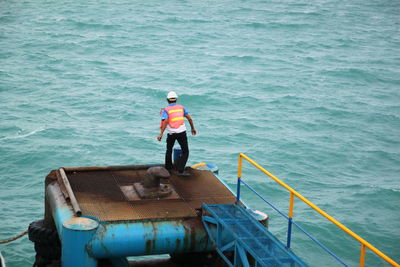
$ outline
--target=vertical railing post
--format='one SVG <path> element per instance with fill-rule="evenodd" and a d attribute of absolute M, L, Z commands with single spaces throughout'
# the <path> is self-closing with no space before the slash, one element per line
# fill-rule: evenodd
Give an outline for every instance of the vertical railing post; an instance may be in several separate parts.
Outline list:
<path fill-rule="evenodd" d="M 236 204 L 239 204 L 240 202 L 240 185 L 241 181 L 240 177 L 238 177 L 237 182 L 237 193 L 236 200 Z"/>
<path fill-rule="evenodd" d="M 365 257 L 366 247 L 363 243 L 361 246 L 360 261 L 360 267 L 364 267 L 365 263 Z"/>
<path fill-rule="evenodd" d="M 238 173 L 237 178 L 238 176 L 237 185 L 237 191 L 236 204 L 239 204 L 240 202 L 240 190 L 241 182 L 240 178 L 241 180 L 242 168 L 242 155 L 240 152 L 238 159 Z"/>
<path fill-rule="evenodd" d="M 289 212 L 288 228 L 287 239 L 287 248 L 290 248 L 291 243 L 292 227 L 293 210 L 294 206 L 294 195 L 291 191 L 290 193 L 290 197 Z"/>

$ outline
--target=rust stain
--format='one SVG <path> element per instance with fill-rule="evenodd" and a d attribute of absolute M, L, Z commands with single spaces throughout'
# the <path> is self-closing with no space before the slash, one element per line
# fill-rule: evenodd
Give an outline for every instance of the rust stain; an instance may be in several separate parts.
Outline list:
<path fill-rule="evenodd" d="M 57 180 L 57 176 L 56 174 L 57 170 L 53 170 L 46 176 L 45 181 L 45 186 L 46 186 L 52 182 L 56 180 Z"/>
<path fill-rule="evenodd" d="M 181 245 L 181 241 L 182 240 L 178 239 L 176 241 L 176 247 L 179 252 Z"/>
<path fill-rule="evenodd" d="M 153 252 L 154 246 L 154 240 L 146 240 L 145 250 L 145 254 L 151 254 L 152 250 Z"/>
<path fill-rule="evenodd" d="M 157 232 L 157 225 L 153 223 L 155 222 L 149 221 L 145 227 L 151 227 L 152 233 L 151 235 L 148 234 L 143 237 L 146 238 L 147 238 L 145 246 L 145 254 L 147 255 L 154 254 L 155 248 L 156 248 Z"/>
<path fill-rule="evenodd" d="M 191 230 L 190 235 L 190 251 L 194 251 L 196 249 L 196 245 L 199 243 L 198 240 L 200 236 L 199 236 L 201 233 L 202 231 L 204 234 L 205 230 L 203 224 L 200 217 L 192 219 L 188 219 L 185 221 L 189 226 Z M 203 231 L 199 230 L 202 229 L 203 229 Z"/>
<path fill-rule="evenodd" d="M 183 221 L 183 224 L 185 233 L 183 243 L 183 249 L 186 251 L 194 251 L 196 247 L 196 241 L 197 231 L 198 227 L 202 227 L 200 218 L 196 218 L 194 219 L 187 219 Z"/>
<path fill-rule="evenodd" d="M 100 224 L 98 229 L 96 232 L 95 237 L 97 241 L 105 252 L 110 255 L 110 251 L 108 249 L 108 248 L 103 242 L 105 238 L 107 229 L 106 228 L 104 225 Z M 92 242 L 89 242 L 86 247 L 89 254 L 90 255 L 93 257 L 94 256 L 92 252 Z"/>
<path fill-rule="evenodd" d="M 197 228 L 193 227 L 191 229 L 190 242 L 191 240 L 190 245 L 190 251 L 194 251 L 195 248 L 197 243 L 196 240 L 196 229 Z"/>

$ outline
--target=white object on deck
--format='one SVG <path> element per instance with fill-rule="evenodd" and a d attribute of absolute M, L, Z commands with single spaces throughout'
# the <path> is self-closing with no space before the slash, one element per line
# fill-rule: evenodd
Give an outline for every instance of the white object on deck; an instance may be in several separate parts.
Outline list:
<path fill-rule="evenodd" d="M 0 250 L 0 267 L 6 267 L 4 258 Z"/>

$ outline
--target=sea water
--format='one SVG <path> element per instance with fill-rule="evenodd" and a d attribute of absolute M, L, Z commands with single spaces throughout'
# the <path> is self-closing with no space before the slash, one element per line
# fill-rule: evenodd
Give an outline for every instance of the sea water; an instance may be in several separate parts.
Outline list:
<path fill-rule="evenodd" d="M 42 217 L 44 209 L 44 178 L 50 171 L 61 166 L 114 165 L 162 163 L 164 159 L 165 139 L 158 143 L 160 109 L 166 105 L 166 94 L 173 89 L 179 96 L 178 102 L 188 108 L 199 135 L 189 136 L 190 154 L 188 165 L 206 161 L 219 166 L 221 178 L 235 190 L 238 153 L 245 153 L 314 203 L 396 261 L 400 261 L 400 70 L 400 2 L 389 0 L 365 0 L 343 1 L 336 0 L 296 1 L 226 0 L 138 1 L 134 0 L 96 1 L 12 1 L 0 0 L 0 239 L 5 239 L 24 231 L 29 223 Z M 350 265 L 358 266 L 361 245 L 295 198 L 294 219 Z M 244 164 L 243 178 L 287 214 L 290 194 L 248 164 Z M 310 266 L 335 266 L 339 264 L 295 229 L 292 242 L 293 250 Z M 1 247 L 9 266 L 31 266 L 34 261 L 33 243 L 25 237 Z M 268 213 L 270 217 L 270 229 L 285 243 L 287 222 L 259 199 L 243 189 L 243 198 L 253 207 Z M 368 251 L 367 266 L 381 266 L 386 264 Z"/>

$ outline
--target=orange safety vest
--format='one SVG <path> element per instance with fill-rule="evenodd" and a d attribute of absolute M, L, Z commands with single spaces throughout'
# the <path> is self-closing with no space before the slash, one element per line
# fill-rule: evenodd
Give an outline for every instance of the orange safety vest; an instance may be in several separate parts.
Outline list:
<path fill-rule="evenodd" d="M 176 105 L 166 107 L 165 110 L 168 114 L 168 123 L 171 128 L 178 128 L 182 125 L 184 124 L 184 107 L 180 105 L 176 104 Z"/>

